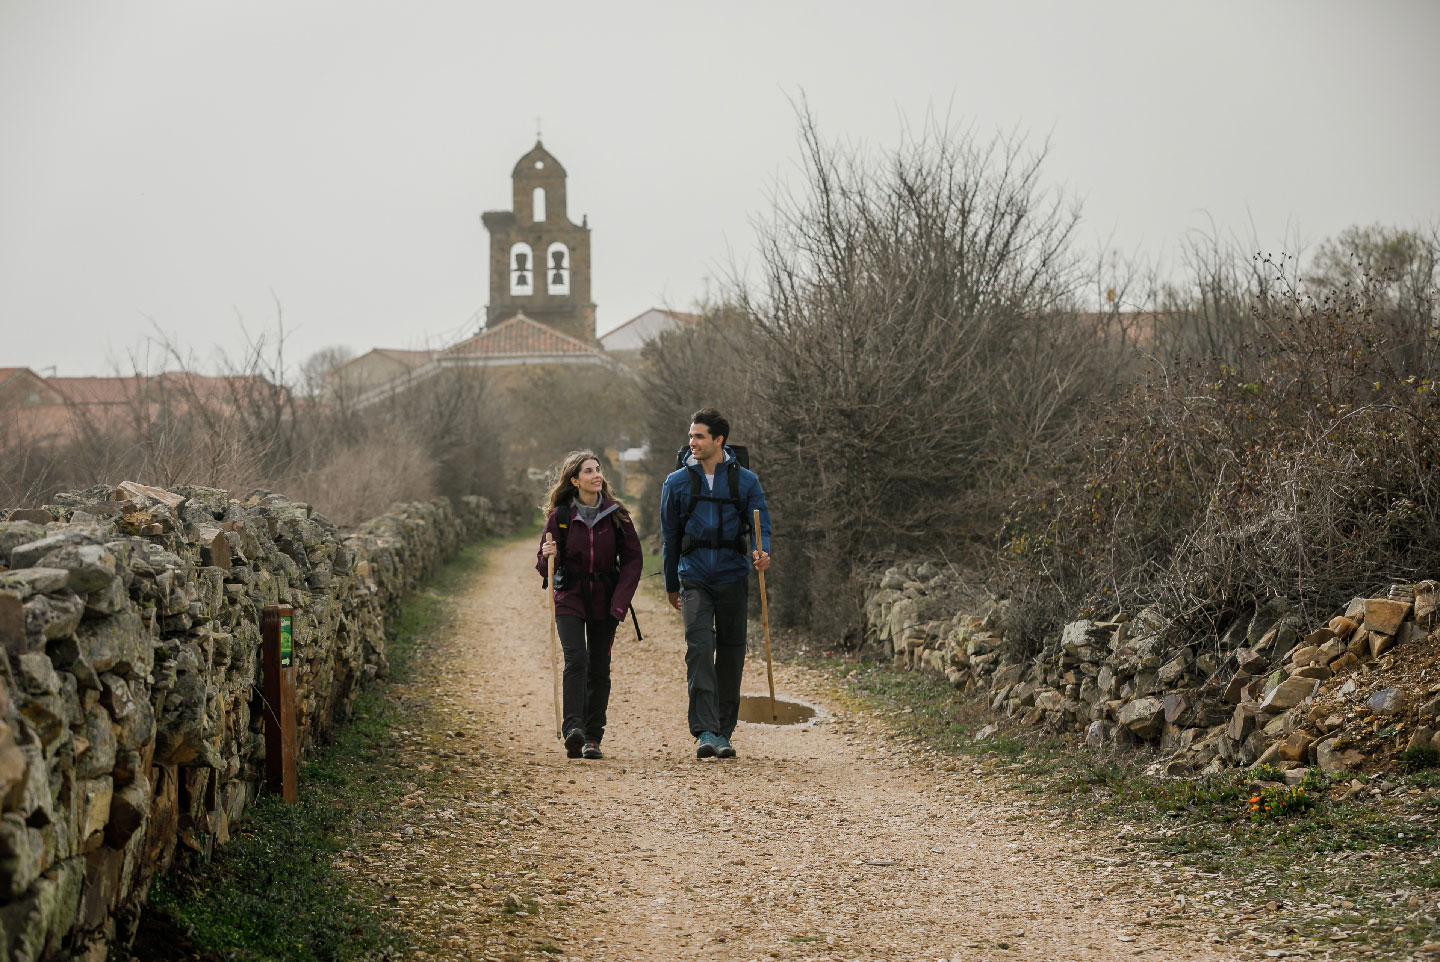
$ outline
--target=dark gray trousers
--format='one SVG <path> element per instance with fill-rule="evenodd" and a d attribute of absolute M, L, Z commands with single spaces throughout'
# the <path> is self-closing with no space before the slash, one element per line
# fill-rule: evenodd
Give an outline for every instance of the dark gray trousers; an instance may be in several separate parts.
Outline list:
<path fill-rule="evenodd" d="M 686 641 L 687 686 L 689 695 L 688 723 L 691 733 L 697 737 L 705 731 L 730 738 L 737 722 L 746 646 L 748 578 L 720 585 L 683 581 L 681 595 Z"/>
<path fill-rule="evenodd" d="M 580 728 L 587 741 L 601 742 L 607 720 L 607 710 L 611 689 L 611 656 L 614 638 L 618 622 L 610 617 L 600 621 L 589 621 L 570 615 L 558 615 L 555 621 L 565 660 L 562 678 L 562 732 Z"/>

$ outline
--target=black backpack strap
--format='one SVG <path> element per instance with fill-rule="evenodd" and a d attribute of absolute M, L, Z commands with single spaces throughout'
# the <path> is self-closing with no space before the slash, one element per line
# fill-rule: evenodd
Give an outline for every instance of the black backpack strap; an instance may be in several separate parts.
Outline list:
<path fill-rule="evenodd" d="M 686 472 L 689 488 L 689 496 L 685 506 L 681 509 L 680 522 L 682 537 L 689 520 L 695 504 L 701 497 L 699 472 L 690 470 L 687 467 Z"/>
<path fill-rule="evenodd" d="M 613 580 L 610 584 L 612 592 L 618 582 L 621 563 L 620 558 L 623 546 L 624 536 L 624 528 L 618 509 L 610 515 L 615 529 L 616 557 L 613 575 Z M 629 610 L 635 630 L 637 641 L 643 641 L 643 637 L 632 600 Z"/>
<path fill-rule="evenodd" d="M 741 552 L 748 555 L 750 551 L 749 536 L 753 526 L 749 513 L 745 511 L 739 495 L 740 483 L 742 479 L 742 465 L 737 457 L 731 468 L 730 491 L 730 501 L 738 516 L 740 524 L 737 540 L 741 542 Z"/>

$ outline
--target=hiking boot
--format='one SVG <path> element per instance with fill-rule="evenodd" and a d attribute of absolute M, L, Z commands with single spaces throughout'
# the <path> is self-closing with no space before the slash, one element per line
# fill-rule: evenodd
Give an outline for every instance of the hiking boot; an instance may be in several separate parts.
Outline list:
<path fill-rule="evenodd" d="M 737 754 L 736 751 L 726 736 L 716 736 L 717 742 L 716 756 L 720 758 L 735 758 Z"/>
<path fill-rule="evenodd" d="M 601 759 L 604 757 L 598 742 L 594 741 L 587 741 L 584 745 L 581 753 L 584 759 Z"/>
<path fill-rule="evenodd" d="M 567 757 L 572 758 L 578 758 L 582 756 L 582 747 L 585 741 L 585 737 L 583 731 L 579 729 L 572 729 L 565 733 L 564 740 L 564 744 L 566 749 Z"/>
<path fill-rule="evenodd" d="M 702 759 L 716 757 L 720 747 L 721 741 L 719 737 L 707 731 L 702 733 L 699 737 L 696 750 L 696 757 Z"/>

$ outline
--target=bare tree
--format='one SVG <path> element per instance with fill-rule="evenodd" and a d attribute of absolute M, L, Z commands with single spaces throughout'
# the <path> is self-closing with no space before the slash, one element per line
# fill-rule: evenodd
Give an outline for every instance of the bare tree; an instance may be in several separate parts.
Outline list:
<path fill-rule="evenodd" d="M 667 329 L 643 347 L 639 369 L 644 402 L 643 421 L 635 436 L 645 440 L 650 448 L 644 472 L 659 483 L 675 466 L 676 452 L 685 445 L 690 415 L 708 405 L 730 414 L 736 435 L 733 442 L 755 445 L 758 432 L 758 419 L 751 392 L 757 334 L 747 313 L 733 302 L 699 306 L 699 321 Z M 658 531 L 658 511 L 650 510 L 640 514 L 641 532 L 647 536 Z M 764 453 L 756 450 L 755 456 L 764 460 Z M 658 506 L 658 493 L 652 500 Z"/>
<path fill-rule="evenodd" d="M 1319 245 L 1305 272 L 1305 287 L 1324 297 L 1326 292 L 1342 293 L 1364 289 L 1370 291 L 1371 309 L 1388 330 L 1392 358 L 1406 374 L 1425 376 L 1434 372 L 1425 369 L 1428 342 L 1440 335 L 1440 227 L 1432 227 L 1427 231 L 1376 225 L 1365 227 L 1353 226 Z"/>
<path fill-rule="evenodd" d="M 1071 429 L 1081 400 L 1113 383 L 1113 353 L 1103 327 L 1079 317 L 1075 295 L 1087 278 L 1071 245 L 1079 210 L 1067 198 L 1043 184 L 1044 149 L 1032 150 L 1016 135 L 986 139 L 933 125 L 884 156 L 825 142 L 808 114 L 801 114 L 804 181 L 798 191 L 778 190 L 772 214 L 760 227 L 765 277 L 760 290 L 740 290 L 736 299 L 752 320 L 756 342 L 742 354 L 761 427 L 765 477 L 785 527 L 777 551 L 791 553 L 788 614 L 835 619 L 829 626 L 845 628 L 857 621 L 857 561 L 926 553 L 941 560 L 965 558 L 987 543 L 1004 509 L 1009 478 L 1039 469 L 1034 454 Z"/>
<path fill-rule="evenodd" d="M 300 385 L 305 395 L 314 398 L 326 393 L 327 379 L 331 373 L 355 357 L 354 351 L 346 345 L 331 345 L 314 352 L 302 363 L 300 371 Z"/>

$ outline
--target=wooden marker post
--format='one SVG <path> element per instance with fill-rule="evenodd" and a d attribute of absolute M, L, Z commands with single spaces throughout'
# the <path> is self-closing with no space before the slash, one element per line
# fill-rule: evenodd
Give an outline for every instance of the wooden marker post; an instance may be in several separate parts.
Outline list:
<path fill-rule="evenodd" d="M 280 793 L 287 803 L 295 804 L 298 800 L 297 767 L 298 745 L 295 714 L 295 680 L 293 630 L 293 606 L 283 605 L 266 605 L 262 611 L 263 716 L 266 751 L 266 786 L 269 791 Z"/>
<path fill-rule="evenodd" d="M 764 570 L 757 570 L 761 599 L 767 673 L 772 721 L 779 721 L 775 701 L 770 634 L 768 624 L 768 608 L 766 595 Z M 755 541 L 755 550 L 760 550 L 760 511 L 754 508 L 752 533 Z"/>

